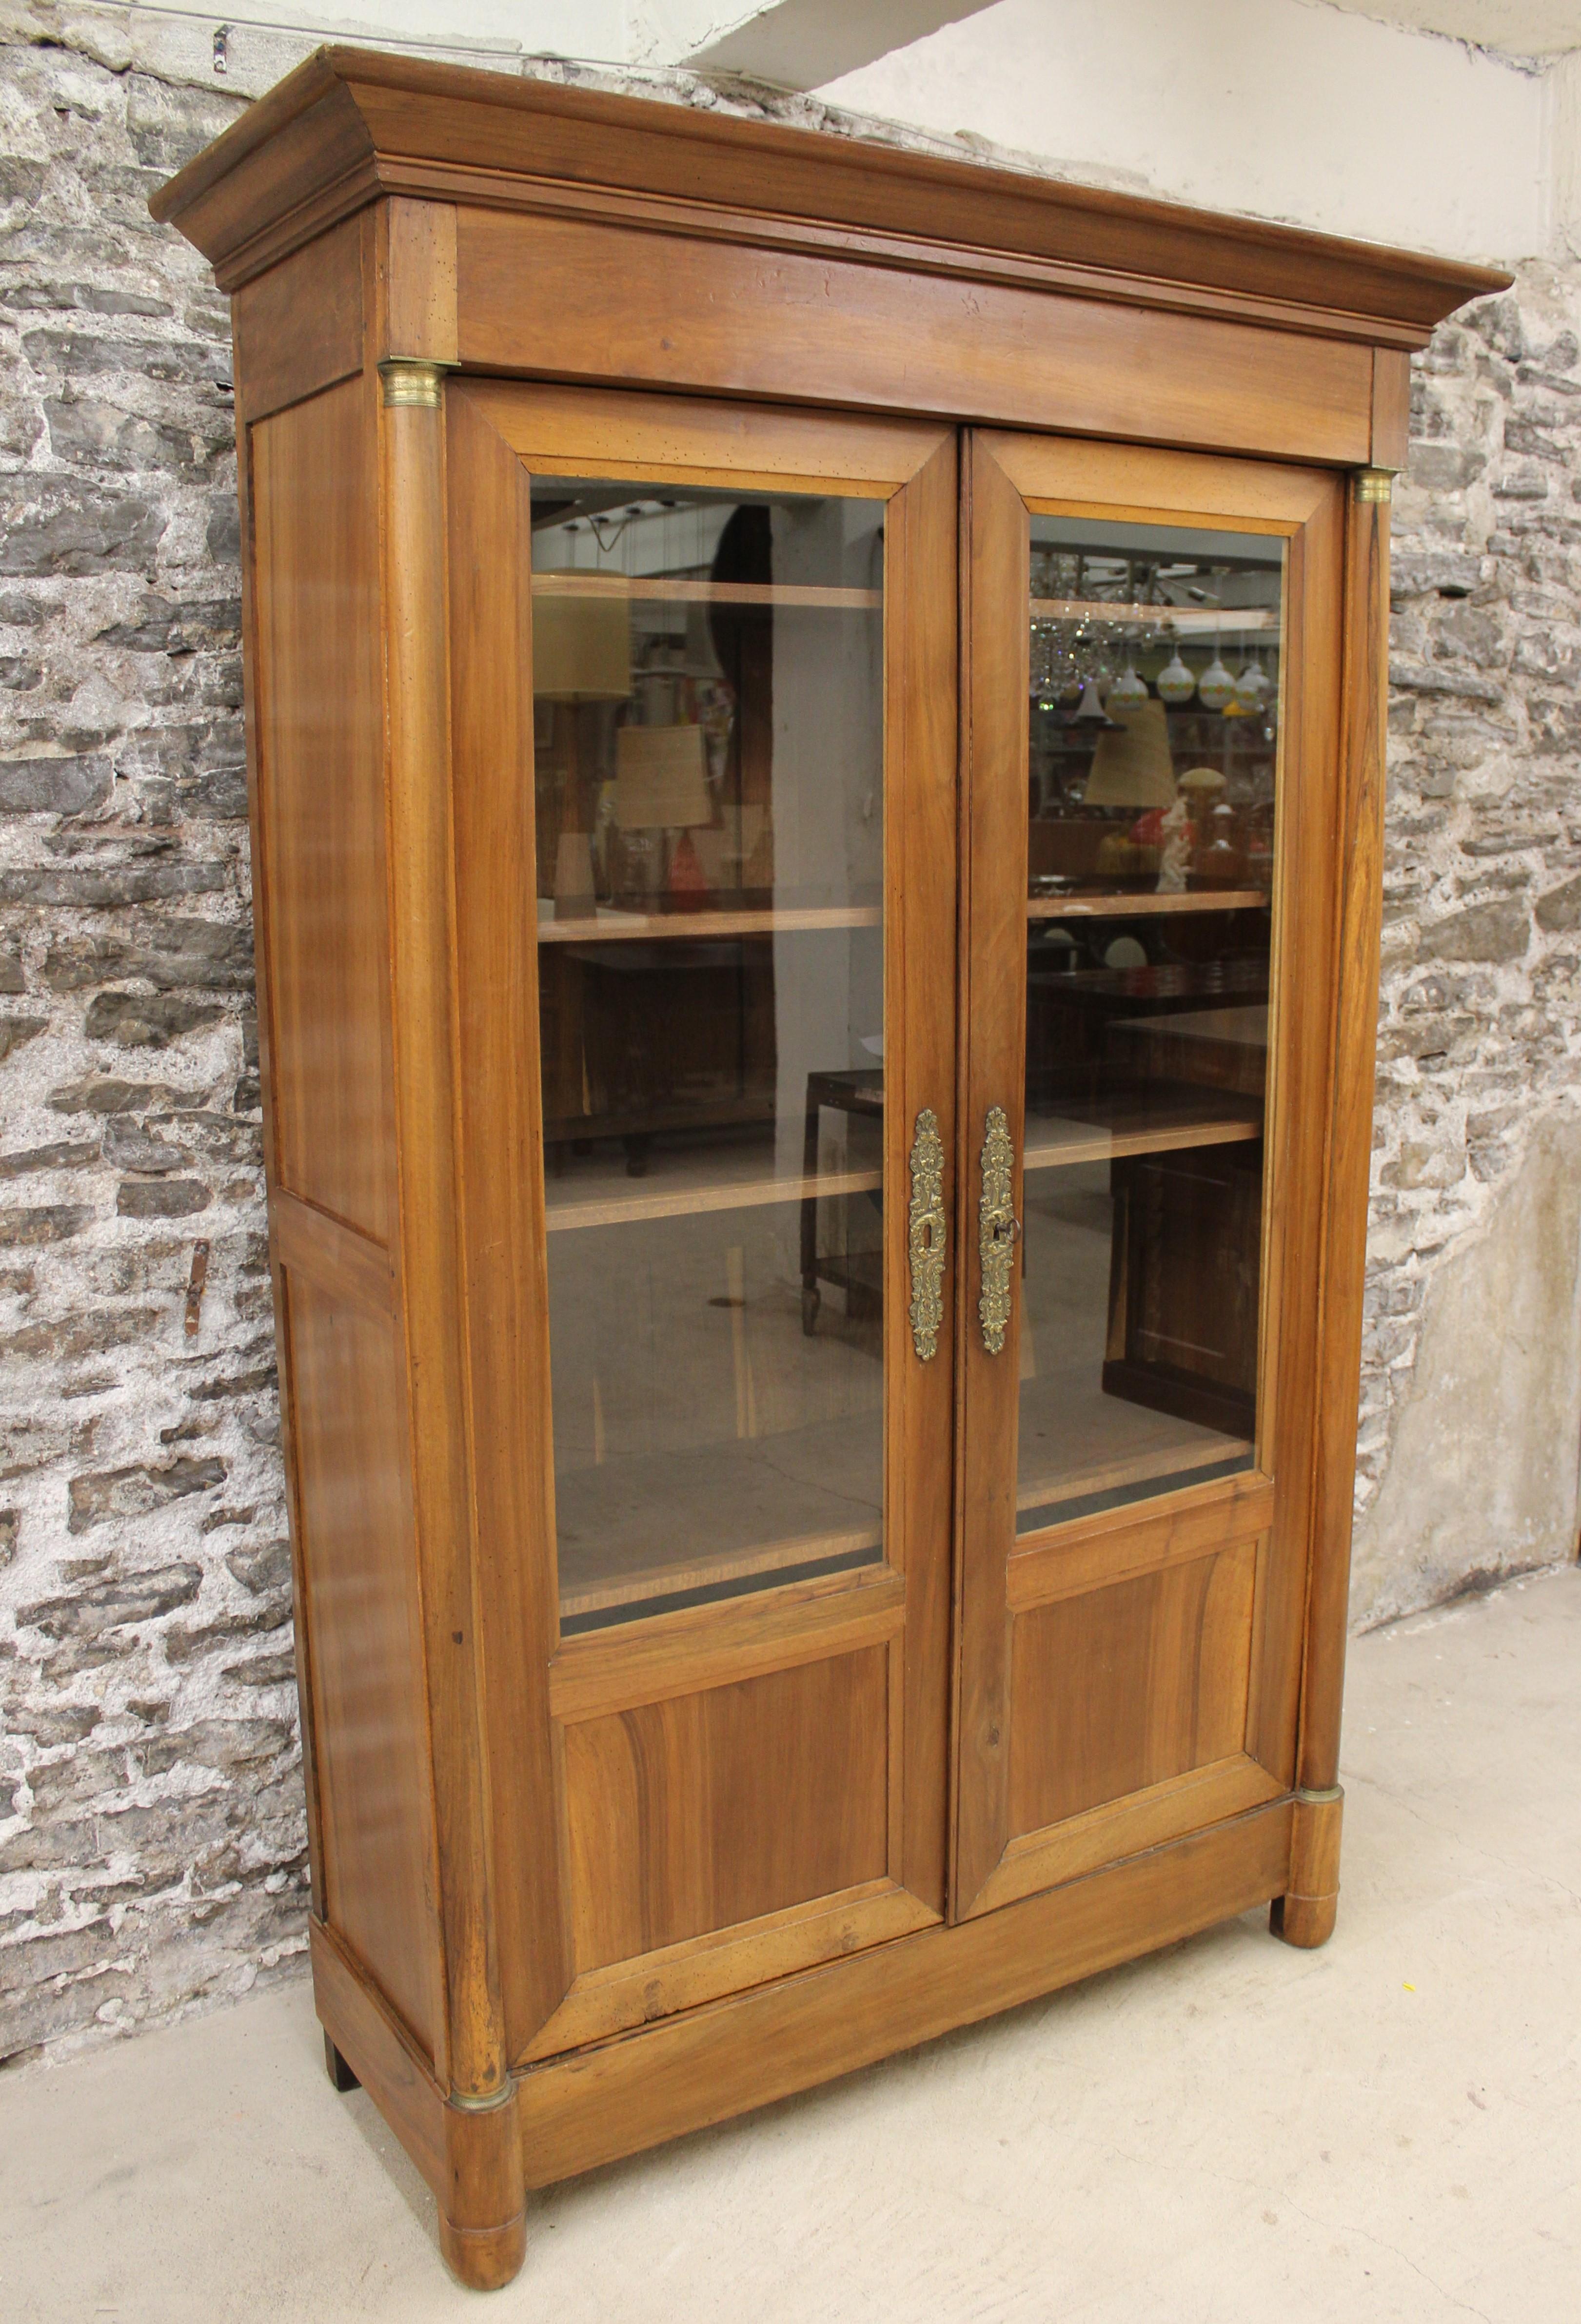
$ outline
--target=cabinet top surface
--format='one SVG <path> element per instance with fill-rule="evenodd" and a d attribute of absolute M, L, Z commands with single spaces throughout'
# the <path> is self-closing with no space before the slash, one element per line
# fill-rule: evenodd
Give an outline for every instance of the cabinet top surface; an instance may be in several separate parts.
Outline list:
<path fill-rule="evenodd" d="M 530 211 L 569 189 L 680 226 L 689 217 L 715 235 L 747 242 L 795 226 L 854 255 L 970 273 L 1019 264 L 1049 287 L 1145 303 L 1208 305 L 1299 327 L 1302 317 L 1350 319 L 1355 338 L 1397 346 L 1422 344 L 1433 325 L 1469 298 L 1507 287 L 1510 277 L 1493 270 L 895 147 L 662 103 L 343 47 L 325 47 L 306 60 L 152 198 L 154 217 L 175 225 L 213 263 L 222 287 L 231 290 L 327 226 L 385 193 Z"/>

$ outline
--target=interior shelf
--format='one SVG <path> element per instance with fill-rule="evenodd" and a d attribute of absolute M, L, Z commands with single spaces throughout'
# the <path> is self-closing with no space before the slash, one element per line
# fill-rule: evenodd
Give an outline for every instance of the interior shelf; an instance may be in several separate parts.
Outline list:
<path fill-rule="evenodd" d="M 1088 1437 L 1086 1452 L 1053 1473 L 1031 1476 L 1017 1485 L 1018 1535 L 1060 1523 L 1062 1506 L 1100 1494 L 1124 1493 L 1129 1487 L 1154 1487 L 1160 1480 L 1238 1460 L 1251 1461 L 1254 1448 L 1250 1440 L 1201 1431 L 1198 1441 L 1157 1444 L 1144 1449 L 1104 1442 L 1102 1415 L 1098 1415 L 1096 1438 Z M 1031 1511 L 1047 1512 L 1036 1526 L 1023 1526 L 1019 1520 Z M 1113 1399 L 1099 1399 L 1113 1412 L 1134 1413 L 1138 1407 L 1116 1406 Z M 1179 1432 L 1182 1424 L 1173 1420 L 1166 1425 Z"/>
<path fill-rule="evenodd" d="M 656 1153 L 643 1179 L 632 1179 L 620 1155 L 572 1163 L 564 1177 L 546 1180 L 546 1224 L 549 1231 L 689 1215 L 880 1190 L 883 1174 L 877 1169 L 777 1176 L 772 1145 L 761 1157 Z"/>
<path fill-rule="evenodd" d="M 537 934 L 539 944 L 606 942 L 642 939 L 694 940 L 725 936 L 758 936 L 783 933 L 879 927 L 882 922 L 882 906 L 839 906 L 641 914 L 601 906 L 594 917 L 539 920 Z"/>
<path fill-rule="evenodd" d="M 1098 893 L 1030 897 L 1027 908 L 1028 920 L 1049 920 L 1087 917 L 1144 917 L 1158 914 L 1216 912 L 1269 908 L 1271 897 L 1262 890 L 1248 889 L 1176 892 Z"/>
<path fill-rule="evenodd" d="M 615 573 L 534 571 L 532 577 L 532 595 L 612 595 L 616 583 L 633 602 L 697 603 L 795 608 L 806 607 L 865 611 L 882 609 L 883 591 L 861 587 L 767 583 L 727 583 L 665 576 L 633 576 Z"/>
<path fill-rule="evenodd" d="M 1150 1153 L 1251 1140 L 1263 1135 L 1263 1110 L 1261 1099 L 1216 1088 L 1150 1082 L 1107 1093 L 1092 1101 L 1057 1101 L 1046 1110 L 1029 1109 L 1026 1120 L 1023 1167 L 1026 1172 Z"/>
<path fill-rule="evenodd" d="M 1031 599 L 1030 609 L 1032 619 L 1141 624 L 1175 631 L 1186 636 L 1237 635 L 1244 632 L 1278 631 L 1281 618 L 1278 608 L 1262 607 L 1192 608 L 1118 602 L 1049 599 Z"/>
<path fill-rule="evenodd" d="M 838 1561 L 854 1564 L 879 1558 L 882 1542 L 882 1459 L 876 1413 L 860 1419 L 817 1425 L 682 1452 L 636 1455 L 556 1476 L 561 1620 L 654 1599 Z M 667 1557 L 660 1554 L 660 1544 L 693 1545 L 711 1540 L 716 1545 L 681 1547 Z"/>

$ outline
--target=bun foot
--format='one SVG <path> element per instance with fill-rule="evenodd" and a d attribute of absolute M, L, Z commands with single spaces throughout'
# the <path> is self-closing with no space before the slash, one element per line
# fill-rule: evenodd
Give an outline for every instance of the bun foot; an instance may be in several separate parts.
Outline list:
<path fill-rule="evenodd" d="M 523 2264 L 526 2244 L 525 2210 L 511 2220 L 493 2227 L 459 2227 L 441 2211 L 439 2225 L 439 2247 L 445 2261 L 461 2283 L 470 2289 L 487 2291 L 504 2288 L 514 2279 Z"/>

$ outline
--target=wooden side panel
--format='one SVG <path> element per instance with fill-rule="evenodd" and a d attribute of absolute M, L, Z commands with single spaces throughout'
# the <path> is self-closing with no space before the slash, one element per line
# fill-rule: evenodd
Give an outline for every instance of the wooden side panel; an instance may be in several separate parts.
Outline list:
<path fill-rule="evenodd" d="M 276 1153 L 280 1184 L 383 1243 L 393 1229 L 393 1135 L 374 451 L 365 388 L 356 379 L 266 420 L 251 429 L 255 591 L 259 814 L 270 935 L 269 992 Z"/>
<path fill-rule="evenodd" d="M 364 291 L 362 221 L 353 218 L 333 228 L 240 289 L 232 304 L 238 416 L 244 425 L 311 396 L 362 370 L 364 353 Z"/>
<path fill-rule="evenodd" d="M 1012 1654 L 1010 1817 L 1012 1836 L 1031 1832 L 1240 1752 L 1245 1734 L 1258 1544 L 1251 1543 L 1058 1601 L 1016 1619 Z"/>
<path fill-rule="evenodd" d="M 564 1745 L 576 1962 L 579 1972 L 637 1956 L 883 1877 L 887 1859 L 887 1656 L 882 1646 L 570 1726 Z"/>
<path fill-rule="evenodd" d="M 305 1545 L 316 1732 L 322 1809 L 326 1920 L 373 1977 L 431 2057 L 442 2012 L 433 1885 L 433 1818 L 423 1735 L 422 1650 L 405 1452 L 401 1355 L 394 1325 L 334 1297 L 297 1269 L 286 1268 L 285 1310 L 299 1508 Z"/>
<path fill-rule="evenodd" d="M 1373 348 L 1207 318 L 1162 313 L 788 253 L 775 254 L 585 222 L 462 208 L 458 214 L 458 330 L 462 362 L 531 374 L 896 410 L 1318 460 L 1363 461 L 1370 455 L 1373 394 Z"/>

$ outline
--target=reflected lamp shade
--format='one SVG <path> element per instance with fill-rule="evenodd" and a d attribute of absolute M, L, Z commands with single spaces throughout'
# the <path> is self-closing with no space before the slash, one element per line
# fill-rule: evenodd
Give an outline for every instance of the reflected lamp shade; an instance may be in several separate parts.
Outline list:
<path fill-rule="evenodd" d="M 712 823 L 712 804 L 706 779 L 706 737 L 700 724 L 649 727 L 622 725 L 616 734 L 615 819 L 622 830 L 694 828 Z"/>
<path fill-rule="evenodd" d="M 1098 735 L 1091 770 L 1084 795 L 1086 805 L 1142 808 L 1172 806 L 1177 795 L 1164 703 L 1151 698 L 1133 705 L 1111 703 L 1111 715 L 1117 724 Z"/>
<path fill-rule="evenodd" d="M 624 576 L 569 573 L 536 576 L 532 595 L 533 691 L 537 697 L 569 704 L 624 700 L 632 695 L 629 586 Z"/>

